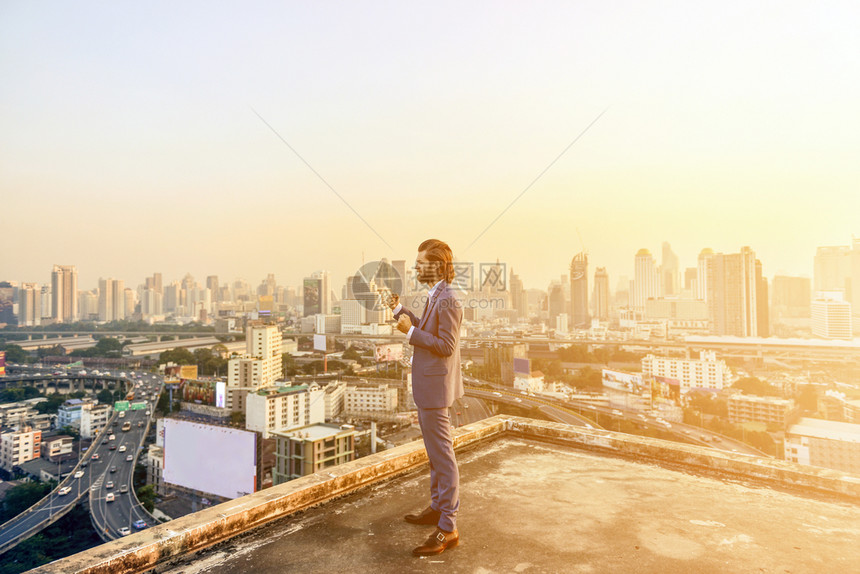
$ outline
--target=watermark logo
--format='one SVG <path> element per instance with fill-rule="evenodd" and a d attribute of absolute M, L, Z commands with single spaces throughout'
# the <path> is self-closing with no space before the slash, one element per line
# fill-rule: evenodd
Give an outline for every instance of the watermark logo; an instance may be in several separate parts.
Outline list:
<path fill-rule="evenodd" d="M 506 263 L 494 262 L 496 263 L 480 263 L 480 282 L 481 290 L 488 291 L 506 291 L 507 282 L 506 281 Z"/>

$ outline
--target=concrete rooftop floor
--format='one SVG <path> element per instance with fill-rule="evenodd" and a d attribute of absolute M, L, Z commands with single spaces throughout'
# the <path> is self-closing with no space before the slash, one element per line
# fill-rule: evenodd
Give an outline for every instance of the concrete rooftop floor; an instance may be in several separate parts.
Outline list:
<path fill-rule="evenodd" d="M 461 472 L 460 546 L 437 557 L 413 558 L 410 553 L 434 528 L 407 524 L 401 517 L 428 504 L 428 468 L 383 482 L 272 523 L 154 571 L 175 574 L 371 572 L 375 574 L 412 572 L 497 573 L 610 573 L 627 572 L 694 573 L 726 572 L 833 573 L 860 572 L 860 506 L 836 498 L 781 491 L 770 487 L 678 471 L 663 466 L 590 453 L 537 440 L 505 436 L 458 454 Z"/>

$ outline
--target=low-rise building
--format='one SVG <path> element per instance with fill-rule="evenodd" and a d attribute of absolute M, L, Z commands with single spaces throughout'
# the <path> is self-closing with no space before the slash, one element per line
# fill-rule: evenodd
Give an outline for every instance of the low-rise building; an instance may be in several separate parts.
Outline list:
<path fill-rule="evenodd" d="M 271 431 L 284 431 L 312 424 L 323 423 L 325 419 L 325 392 L 316 384 L 309 385 L 297 385 L 267 388 L 248 393 L 246 397 L 246 429 L 262 433 L 263 438 L 268 438 Z"/>
<path fill-rule="evenodd" d="M 398 401 L 398 388 L 392 385 L 384 384 L 358 384 L 348 384 L 345 399 L 345 413 L 349 416 L 359 418 L 365 417 L 370 418 L 381 416 L 385 417 L 394 415 L 397 411 Z"/>
<path fill-rule="evenodd" d="M 773 397 L 768 397 L 749 395 L 745 395 L 738 393 L 729 397 L 728 404 L 729 421 L 734 423 L 758 422 L 778 425 L 784 430 L 790 423 L 792 414 L 796 407 L 792 400 Z"/>
<path fill-rule="evenodd" d="M 341 414 L 345 409 L 345 400 L 347 387 L 347 383 L 342 381 L 331 381 L 325 388 L 325 421 L 330 421 Z"/>
<path fill-rule="evenodd" d="M 837 470 L 860 475 L 860 424 L 830 421 L 811 418 L 802 418 L 798 423 L 791 425 L 786 432 L 784 446 L 786 460 L 793 462 Z"/>
<path fill-rule="evenodd" d="M 276 439 L 275 466 L 272 471 L 273 486 L 304 476 L 347 462 L 355 459 L 355 429 L 349 425 L 314 424 L 297 428 L 287 432 L 273 432 L 272 436 Z"/>
<path fill-rule="evenodd" d="M 660 357 L 650 354 L 641 360 L 643 377 L 663 377 L 678 380 L 680 384 L 680 391 L 683 395 L 694 388 L 716 389 L 720 390 L 731 383 L 731 371 L 723 359 L 718 360 L 714 351 L 701 351 L 699 359 L 693 359 L 669 357 Z"/>
<path fill-rule="evenodd" d="M 41 437 L 42 431 L 38 430 L 34 430 L 30 427 L 25 427 L 20 430 L 10 430 L 0 433 L 0 467 L 7 471 L 11 472 L 15 466 L 19 466 L 23 463 L 40 457 L 41 449 Z"/>
<path fill-rule="evenodd" d="M 113 411 L 112 407 L 107 404 L 97 404 L 81 410 L 80 427 L 80 433 L 82 438 L 93 438 L 107 426 L 108 421 L 112 415 Z"/>
<path fill-rule="evenodd" d="M 62 428 L 67 426 L 80 429 L 81 414 L 83 410 L 90 408 L 95 404 L 95 400 L 89 397 L 85 397 L 82 399 L 68 399 L 58 408 L 57 423 L 57 428 Z"/>
<path fill-rule="evenodd" d="M 156 493 L 160 495 L 164 493 L 163 468 L 164 470 L 164 451 L 163 447 L 155 445 L 149 445 L 146 456 L 147 478 L 147 484 L 153 485 Z"/>
<path fill-rule="evenodd" d="M 45 437 L 41 442 L 41 457 L 53 462 L 67 458 L 73 453 L 73 437 L 65 435 L 59 435 L 57 436 Z"/>

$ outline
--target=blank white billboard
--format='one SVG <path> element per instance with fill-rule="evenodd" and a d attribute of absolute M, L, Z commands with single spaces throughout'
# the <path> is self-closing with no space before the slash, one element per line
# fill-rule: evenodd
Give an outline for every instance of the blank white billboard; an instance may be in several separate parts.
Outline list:
<path fill-rule="evenodd" d="M 164 468 L 163 475 L 165 482 L 231 499 L 256 491 L 256 434 L 252 432 L 182 420 L 164 419 Z"/>

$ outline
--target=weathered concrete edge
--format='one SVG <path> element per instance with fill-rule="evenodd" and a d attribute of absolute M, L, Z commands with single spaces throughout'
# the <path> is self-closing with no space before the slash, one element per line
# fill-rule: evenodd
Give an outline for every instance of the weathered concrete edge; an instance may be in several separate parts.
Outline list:
<path fill-rule="evenodd" d="M 715 473 L 750 479 L 771 485 L 816 492 L 848 499 L 855 503 L 860 503 L 860 477 L 843 472 L 768 458 L 757 457 L 669 441 L 603 430 L 599 430 L 525 418 L 508 416 L 506 420 L 506 431 L 517 436 L 573 446 L 582 449 L 614 454 L 635 459 L 646 459 L 659 463 L 690 468 L 697 472 Z"/>
<path fill-rule="evenodd" d="M 305 477 L 219 505 L 99 546 L 30 571 L 36 574 L 61 572 L 85 574 L 134 573 L 151 571 L 170 562 L 247 532 L 264 524 L 404 473 L 426 463 L 426 454 L 420 440 L 335 467 L 331 471 Z M 500 415 L 462 427 L 455 432 L 455 448 L 459 451 L 503 435 L 509 435 L 640 460 L 644 459 L 673 466 L 755 479 L 773 484 L 833 494 L 860 502 L 860 478 L 844 473 L 781 461 L 752 457 L 668 441 L 525 418 Z"/>
<path fill-rule="evenodd" d="M 264 524 L 407 472 L 428 462 L 422 441 L 413 442 L 344 464 L 333 467 L 328 471 L 304 477 L 206 509 L 56 561 L 30 571 L 35 574 L 49 573 L 108 574 L 146 572 L 177 558 L 203 549 L 254 529 Z M 501 435 L 505 430 L 505 418 L 494 417 L 456 429 L 454 439 L 455 448 L 459 451 Z"/>

